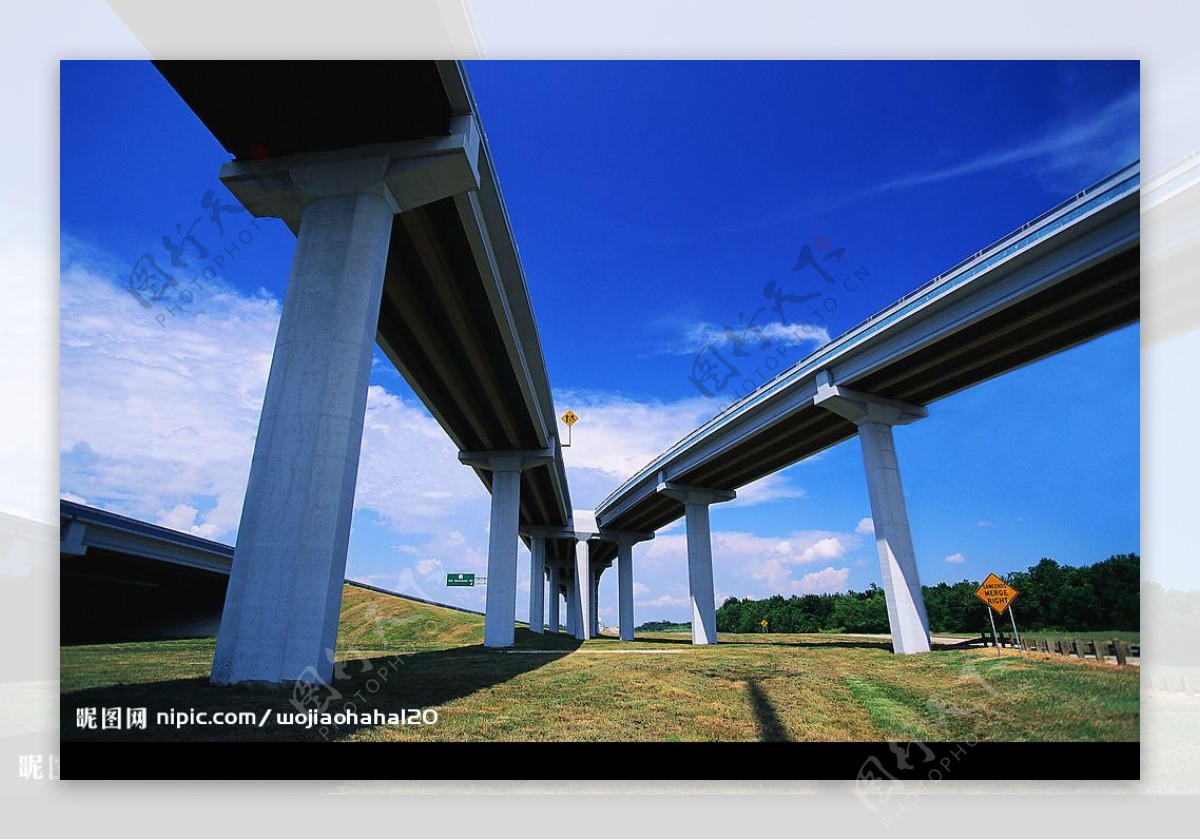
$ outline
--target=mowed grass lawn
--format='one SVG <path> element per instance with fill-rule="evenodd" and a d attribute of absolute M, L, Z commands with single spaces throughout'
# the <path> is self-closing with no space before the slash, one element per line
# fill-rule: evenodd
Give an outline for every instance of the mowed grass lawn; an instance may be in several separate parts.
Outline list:
<path fill-rule="evenodd" d="M 605 636 L 582 644 L 563 635 L 536 635 L 519 626 L 516 646 L 507 652 L 482 648 L 482 618 L 347 586 L 339 638 L 339 665 L 332 686 L 311 697 L 302 687 L 216 687 L 207 682 L 215 641 L 207 639 L 63 647 L 61 655 L 63 740 L 98 739 L 196 740 L 711 741 L 791 740 L 796 741 L 964 740 L 1005 741 L 1137 741 L 1139 734 L 1139 675 L 1137 669 L 1031 653 L 944 649 L 911 658 L 891 654 L 888 643 L 826 634 L 720 635 L 720 645 L 694 648 L 683 633 L 645 634 L 632 643 Z M 437 709 L 435 725 L 305 726 L 279 724 L 276 714 L 320 705 L 329 713 Z M 147 707 L 149 724 L 144 731 L 87 730 L 76 727 L 76 708 Z M 156 713 L 171 710 L 271 713 L 267 724 L 169 727 L 155 724 Z"/>

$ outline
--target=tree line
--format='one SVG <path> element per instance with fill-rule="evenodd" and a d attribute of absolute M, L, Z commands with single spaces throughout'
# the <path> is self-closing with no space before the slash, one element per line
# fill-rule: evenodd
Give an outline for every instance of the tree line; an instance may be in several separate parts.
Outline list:
<path fill-rule="evenodd" d="M 1013 605 L 1019 629 L 1080 632 L 1098 630 L 1138 630 L 1140 623 L 1139 597 L 1140 579 L 1138 554 L 1119 554 L 1090 566 L 1070 567 L 1045 557 L 1026 571 L 1010 574 L 1006 581 L 1020 592 Z M 784 597 L 778 594 L 762 600 L 727 598 L 717 611 L 717 631 L 743 633 L 762 632 L 761 621 L 767 619 L 769 632 L 794 633 L 834 632 L 883 633 L 890 631 L 884 591 L 873 583 L 867 591 Z M 981 582 L 967 580 L 922 587 L 931 632 L 991 632 L 986 606 L 974 594 Z"/>

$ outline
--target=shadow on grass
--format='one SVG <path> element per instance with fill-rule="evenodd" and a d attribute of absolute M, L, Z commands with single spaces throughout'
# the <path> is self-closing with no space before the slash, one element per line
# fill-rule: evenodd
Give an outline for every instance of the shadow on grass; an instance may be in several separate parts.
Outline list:
<path fill-rule="evenodd" d="M 788 742 L 792 740 L 789 736 L 773 705 L 755 678 L 746 678 L 747 689 L 754 713 L 759 734 L 759 740 L 766 742 Z"/>
<path fill-rule="evenodd" d="M 319 720 L 309 726 L 309 710 L 324 713 L 403 714 L 404 710 L 430 709 L 505 682 L 564 657 L 579 647 L 580 642 L 564 635 L 538 635 L 519 628 L 514 647 L 495 651 L 479 644 L 443 650 L 413 652 L 338 661 L 331 684 L 286 683 L 276 686 L 216 686 L 201 678 L 111 685 L 62 694 L 60 705 L 62 741 L 317 741 L 339 739 L 376 724 L 346 723 L 324 727 Z M 146 729 L 83 729 L 77 725 L 77 709 L 95 709 L 99 728 L 104 709 L 120 708 L 124 725 L 128 708 L 146 708 Z M 214 725 L 158 723 L 158 713 L 180 713 L 253 712 L 257 722 L 271 711 L 264 726 L 253 723 Z M 300 717 L 301 723 L 280 723 L 278 715 Z"/>
<path fill-rule="evenodd" d="M 893 646 L 889 640 L 853 639 L 835 638 L 815 640 L 797 641 L 773 640 L 769 634 L 753 634 L 752 638 L 720 639 L 718 646 L 756 645 L 780 647 L 815 649 L 829 648 L 860 649 L 875 649 L 893 652 Z M 639 635 L 636 640 L 642 642 L 670 645 L 692 645 L 691 638 L 665 637 L 650 635 Z M 935 651 L 968 649 L 982 646 L 980 639 L 974 638 L 957 643 L 932 643 L 931 649 Z"/>
<path fill-rule="evenodd" d="M 889 651 L 893 648 L 889 641 L 856 640 L 802 641 L 781 641 L 769 640 L 769 634 L 757 635 L 750 639 L 720 639 L 717 646 L 761 646 L 817 649 L 826 648 L 880 649 Z M 678 638 L 660 637 L 647 635 L 637 637 L 636 641 L 658 644 L 670 644 L 692 646 L 691 638 Z"/>

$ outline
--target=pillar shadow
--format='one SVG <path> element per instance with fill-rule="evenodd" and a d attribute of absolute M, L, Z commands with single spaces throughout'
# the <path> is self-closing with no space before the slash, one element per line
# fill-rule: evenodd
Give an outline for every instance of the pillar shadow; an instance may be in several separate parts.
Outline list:
<path fill-rule="evenodd" d="M 759 740 L 766 742 L 792 742 L 773 705 L 755 678 L 750 677 L 746 679 L 748 693 L 756 719 L 756 723 L 759 733 Z"/>
<path fill-rule="evenodd" d="M 60 729 L 63 741 L 319 741 L 344 738 L 375 723 L 347 723 L 323 728 L 309 713 L 404 714 L 404 710 L 437 708 L 452 701 L 505 682 L 567 656 L 581 643 L 564 635 L 541 635 L 519 631 L 517 643 L 510 649 L 488 649 L 479 644 L 444 650 L 410 652 L 339 661 L 330 684 L 292 683 L 267 686 L 215 686 L 206 677 L 111 685 L 62 694 L 60 702 Z M 208 712 L 254 712 L 255 723 L 173 726 L 168 717 L 160 724 L 157 715 L 174 711 Z M 120 730 L 98 728 L 103 709 L 146 708 L 146 729 L 128 729 L 123 716 Z M 97 729 L 78 727 L 77 709 L 97 709 Z M 264 726 L 257 725 L 267 710 L 271 712 Z M 290 717 L 299 717 L 301 722 L 285 722 Z"/>
<path fill-rule="evenodd" d="M 752 637 L 735 639 L 721 638 L 718 645 L 768 645 L 774 647 L 789 647 L 810 649 L 833 648 L 862 649 L 876 649 L 893 652 L 892 642 L 888 640 L 856 639 L 820 639 L 796 641 L 772 638 L 772 634 L 752 634 Z M 931 650 L 937 651 L 970 649 L 984 646 L 981 638 L 972 638 L 955 643 L 931 643 Z M 692 645 L 691 638 L 665 637 L 657 637 L 650 635 L 639 635 L 635 641 L 665 645 Z"/>
<path fill-rule="evenodd" d="M 882 640 L 876 641 L 867 639 L 859 640 L 838 640 L 788 641 L 771 639 L 769 634 L 755 634 L 754 638 L 732 640 L 723 638 L 719 640 L 718 646 L 754 645 L 766 645 L 774 647 L 788 647 L 812 649 L 829 648 L 850 648 L 892 650 L 891 642 Z M 636 641 L 664 645 L 681 645 L 692 646 L 691 638 L 663 638 L 651 636 L 638 636 Z"/>

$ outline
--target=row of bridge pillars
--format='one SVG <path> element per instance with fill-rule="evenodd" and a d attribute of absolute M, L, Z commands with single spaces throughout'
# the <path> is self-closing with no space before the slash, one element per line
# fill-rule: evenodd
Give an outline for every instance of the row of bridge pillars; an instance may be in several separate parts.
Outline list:
<path fill-rule="evenodd" d="M 591 560 L 590 538 L 597 535 L 586 532 L 575 533 L 553 529 L 533 529 L 541 533 L 531 536 L 529 627 L 535 633 L 565 631 L 581 640 L 593 638 L 600 634 L 599 607 L 599 585 L 604 572 L 612 562 L 597 563 Z M 618 589 L 619 635 L 622 640 L 631 641 L 634 635 L 632 562 L 632 549 L 635 542 L 648 538 L 643 535 L 622 535 L 611 538 L 618 546 Z M 550 539 L 575 540 L 575 558 L 547 560 L 546 547 Z M 547 578 L 549 582 L 548 601 L 546 589 Z M 560 611 L 565 603 L 565 612 Z"/>
<path fill-rule="evenodd" d="M 819 373 L 814 404 L 856 424 L 863 460 L 894 651 L 907 654 L 925 652 L 932 648 L 892 429 L 896 427 L 927 416 L 926 408 L 865 394 L 834 384 L 828 371 Z M 544 631 L 544 573 L 551 576 L 551 629 L 558 632 L 558 591 L 566 595 L 568 632 L 584 640 L 599 634 L 597 592 L 602 568 L 591 563 L 588 540 L 604 533 L 543 529 L 532 531 L 529 625 L 535 633 Z M 686 527 L 688 575 L 693 644 L 702 645 L 717 643 L 710 505 L 735 499 L 735 491 L 692 486 L 668 481 L 661 475 L 656 491 L 683 504 Z M 513 643 L 517 526 L 515 513 L 502 517 L 506 531 L 498 532 L 497 507 L 515 510 L 520 500 L 497 498 L 498 481 L 493 482 L 492 540 L 503 539 L 503 550 L 489 557 L 486 646 L 505 646 Z M 621 532 L 607 536 L 617 542 L 620 638 L 633 640 L 632 544 L 653 535 Z M 546 539 L 551 536 L 576 539 L 575 562 L 546 560 Z M 519 494 L 519 481 L 501 487 L 501 493 Z M 496 580 L 507 590 L 493 598 L 490 588 Z M 502 611 L 493 614 L 493 603 Z"/>
<path fill-rule="evenodd" d="M 396 182 L 393 161 L 387 157 L 351 158 L 314 165 L 277 167 L 272 174 L 287 190 L 266 187 L 258 176 L 222 178 L 257 216 L 300 215 L 297 242 L 274 349 L 212 671 L 214 683 L 331 678 L 371 363 L 393 218 L 402 209 L 472 188 L 434 157 L 423 159 L 430 177 Z M 925 409 L 861 394 L 836 385 L 826 372 L 819 378 L 815 404 L 844 416 L 858 427 L 895 650 L 906 654 L 930 649 L 929 635 L 891 428 L 925 416 Z M 521 473 L 556 457 L 550 450 L 460 453 L 460 461 L 491 473 L 492 499 L 484 644 L 500 648 L 514 644 Z M 716 643 L 710 505 L 734 498 L 734 491 L 683 485 L 661 480 L 659 491 L 681 502 L 685 509 L 693 643 Z M 588 539 L 604 533 L 578 533 L 573 569 L 551 584 L 551 626 L 556 620 L 558 589 L 570 585 L 565 622 L 577 638 L 587 639 L 599 632 L 595 594 L 599 586 L 588 555 Z M 620 638 L 633 638 L 632 545 L 646 535 L 617 536 Z M 535 569 L 546 567 L 545 535 L 534 536 Z M 541 630 L 543 594 L 531 611 L 531 624 Z M 289 208 L 278 203 L 286 190 L 293 194 Z"/>

